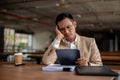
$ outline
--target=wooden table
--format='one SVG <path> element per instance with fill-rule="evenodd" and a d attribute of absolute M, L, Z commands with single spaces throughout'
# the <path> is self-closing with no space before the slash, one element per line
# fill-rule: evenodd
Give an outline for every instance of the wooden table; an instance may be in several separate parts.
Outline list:
<path fill-rule="evenodd" d="M 114 78 L 115 77 L 103 76 L 79 76 L 74 74 L 76 73 L 72 72 L 47 72 L 41 71 L 41 67 L 44 65 L 39 65 L 35 64 L 31 63 L 33 64 L 28 63 L 30 64 L 26 63 L 25 65 L 15 67 L 13 63 L 0 63 L 0 80 L 113 80 Z"/>
<path fill-rule="evenodd" d="M 0 52 L 0 61 L 7 61 L 7 57 L 10 55 L 14 55 L 15 52 Z"/>
<path fill-rule="evenodd" d="M 21 52 L 24 54 L 29 54 L 28 57 L 33 58 L 36 60 L 37 64 L 40 64 L 42 56 L 43 55 L 45 51 L 41 51 L 37 52 Z M 7 58 L 9 55 L 13 55 L 18 52 L 0 52 L 0 61 L 4 61 L 7 62 Z"/>
<path fill-rule="evenodd" d="M 43 54 L 30 54 L 32 55 L 28 55 L 28 57 L 33 58 L 35 59 L 37 64 L 40 64 L 42 59 Z"/>
<path fill-rule="evenodd" d="M 115 51 L 113 52 L 100 52 L 101 54 L 101 56 L 103 64 L 107 65 L 111 65 L 109 64 L 114 65 L 120 65 L 120 51 Z"/>
<path fill-rule="evenodd" d="M 28 54 L 31 54 L 27 56 L 34 59 L 35 59 L 37 64 L 40 64 L 42 59 L 42 57 L 45 52 L 46 51 L 40 51 L 38 52 L 33 52 Z"/>

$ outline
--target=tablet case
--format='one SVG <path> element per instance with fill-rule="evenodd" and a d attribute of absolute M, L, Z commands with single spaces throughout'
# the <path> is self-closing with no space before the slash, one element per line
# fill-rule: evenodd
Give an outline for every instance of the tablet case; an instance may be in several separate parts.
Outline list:
<path fill-rule="evenodd" d="M 113 71 L 109 68 L 106 66 L 85 66 L 87 67 L 81 66 L 76 66 L 75 69 L 75 73 L 78 75 L 82 75 L 95 76 L 118 76 L 119 74 L 118 73 Z"/>

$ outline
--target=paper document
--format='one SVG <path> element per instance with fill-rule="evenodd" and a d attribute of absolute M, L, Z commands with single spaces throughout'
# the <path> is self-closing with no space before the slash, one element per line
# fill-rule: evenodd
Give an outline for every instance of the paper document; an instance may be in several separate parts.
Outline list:
<path fill-rule="evenodd" d="M 69 65 L 71 66 L 66 65 L 54 64 L 50 64 L 52 65 L 47 65 L 49 66 L 42 67 L 42 71 L 74 71 L 75 67 L 76 66 L 73 66 Z"/>

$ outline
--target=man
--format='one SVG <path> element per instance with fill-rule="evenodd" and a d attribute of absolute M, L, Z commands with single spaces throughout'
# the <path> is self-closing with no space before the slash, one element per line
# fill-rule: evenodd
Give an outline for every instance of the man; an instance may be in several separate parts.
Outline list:
<path fill-rule="evenodd" d="M 51 45 L 50 45 L 48 49 L 44 54 L 42 59 L 43 63 L 47 65 L 55 63 L 57 60 L 57 56 L 55 50 L 56 49 L 76 49 L 80 50 L 80 56 L 82 56 L 78 59 L 77 59 L 76 63 L 81 66 L 102 66 L 102 63 L 100 54 L 94 39 L 92 38 L 91 38 L 80 36 L 76 33 L 76 29 L 77 25 L 76 21 L 74 21 L 73 16 L 71 14 L 67 13 L 62 13 L 58 15 L 56 19 L 56 31 L 55 29 L 56 33 L 56 36 L 54 40 Z"/>

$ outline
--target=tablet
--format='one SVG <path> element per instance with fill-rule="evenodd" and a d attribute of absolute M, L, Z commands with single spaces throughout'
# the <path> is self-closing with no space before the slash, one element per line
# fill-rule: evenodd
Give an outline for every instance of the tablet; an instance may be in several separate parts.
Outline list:
<path fill-rule="evenodd" d="M 80 51 L 77 49 L 56 49 L 56 53 L 60 64 L 63 65 L 76 65 L 76 62 L 79 57 L 80 59 Z"/>

